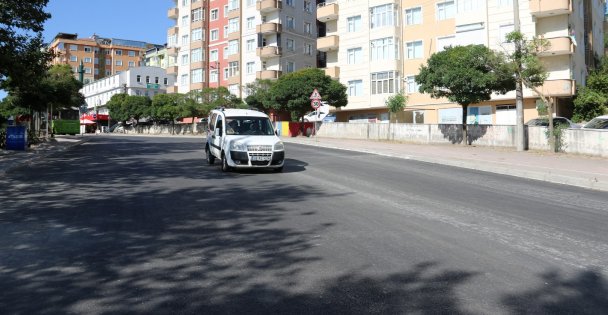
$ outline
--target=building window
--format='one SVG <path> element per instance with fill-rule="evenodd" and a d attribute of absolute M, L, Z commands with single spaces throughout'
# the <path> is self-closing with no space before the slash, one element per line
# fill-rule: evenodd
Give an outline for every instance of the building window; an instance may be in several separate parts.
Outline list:
<path fill-rule="evenodd" d="M 234 18 L 229 20 L 229 26 L 228 24 L 229 30 L 228 28 L 228 33 L 237 32 L 239 31 L 239 18 Z"/>
<path fill-rule="evenodd" d="M 239 51 L 239 40 L 230 40 L 228 43 L 228 55 L 230 55 L 237 54 Z"/>
<path fill-rule="evenodd" d="M 255 27 L 255 17 L 248 17 L 246 21 L 246 24 L 247 30 L 253 30 Z"/>
<path fill-rule="evenodd" d="M 251 6 L 255 5 L 256 0 L 247 0 L 247 6 Z"/>
<path fill-rule="evenodd" d="M 200 62 L 204 59 L 203 58 L 202 52 L 203 52 L 202 48 L 191 49 L 191 61 L 192 63 L 196 62 Z"/>
<path fill-rule="evenodd" d="M 88 67 L 85 67 L 84 69 L 86 74 L 90 74 L 92 73 L 92 69 Z"/>
<path fill-rule="evenodd" d="M 129 61 L 128 64 L 129 67 L 135 67 L 135 62 L 133 61 Z"/>
<path fill-rule="evenodd" d="M 159 77 L 155 77 L 154 83 L 157 84 L 159 83 Z"/>
<path fill-rule="evenodd" d="M 361 80 L 351 80 L 353 81 L 348 81 L 348 96 L 362 96 L 363 94 L 362 87 L 363 89 L 363 81 Z"/>
<path fill-rule="evenodd" d="M 406 79 L 406 92 L 410 94 L 413 93 L 418 93 L 419 91 L 419 86 L 415 80 L 415 76 L 407 76 Z"/>
<path fill-rule="evenodd" d="M 312 55 L 312 45 L 307 43 L 305 44 L 304 45 L 304 54 L 308 55 Z"/>
<path fill-rule="evenodd" d="M 361 16 L 353 16 L 347 18 L 348 32 L 359 32 L 361 29 Z"/>
<path fill-rule="evenodd" d="M 286 63 L 286 71 L 284 72 L 289 73 L 296 71 L 295 70 L 295 63 L 290 61 L 289 61 L 287 62 Z"/>
<path fill-rule="evenodd" d="M 294 5 L 294 0 L 286 0 L 286 2 L 285 0 L 286 4 L 293 7 Z"/>
<path fill-rule="evenodd" d="M 246 65 L 246 74 L 253 74 L 254 72 L 255 63 L 253 62 L 248 62 Z"/>
<path fill-rule="evenodd" d="M 92 48 L 88 46 L 85 46 L 84 48 L 84 52 L 92 52 Z"/>
<path fill-rule="evenodd" d="M 229 30 L 229 26 L 227 25 L 225 25 L 223 29 L 225 31 L 223 32 L 224 36 L 223 36 L 224 38 L 228 37 Z"/>
<path fill-rule="evenodd" d="M 439 20 L 443 20 L 447 19 L 454 18 L 455 14 L 455 8 L 454 1 L 444 1 L 446 2 L 438 3 L 436 5 L 436 19 Z"/>
<path fill-rule="evenodd" d="M 70 50 L 73 51 L 77 51 L 78 49 L 78 45 L 70 45 Z"/>
<path fill-rule="evenodd" d="M 203 70 L 200 68 L 199 68 L 191 71 L 191 75 L 192 83 L 199 83 L 203 82 Z"/>
<path fill-rule="evenodd" d="M 99 69 L 95 68 L 94 70 L 94 74 L 97 75 L 99 75 Z"/>
<path fill-rule="evenodd" d="M 381 6 L 372 7 L 370 10 L 370 27 L 371 29 L 389 26 L 396 26 L 396 16 L 397 12 L 394 4 L 379 5 Z"/>
<path fill-rule="evenodd" d="M 188 54 L 184 54 L 182 55 L 181 56 L 181 65 L 188 65 L 189 63 L 189 56 Z"/>
<path fill-rule="evenodd" d="M 217 49 L 216 49 L 209 51 L 209 61 L 217 61 L 219 58 L 219 53 Z"/>
<path fill-rule="evenodd" d="M 482 8 L 483 3 L 479 0 L 460 0 L 458 1 L 457 2 L 457 12 L 460 13 L 478 10 L 478 9 Z"/>
<path fill-rule="evenodd" d="M 453 46 L 455 41 L 455 37 L 456 36 L 453 35 L 449 36 L 441 37 L 437 38 L 436 51 L 436 52 L 440 52 L 444 50 L 445 50 L 445 48 Z"/>
<path fill-rule="evenodd" d="M 350 64 L 360 64 L 362 61 L 362 48 L 358 47 L 356 48 L 352 48 L 347 50 L 347 63 Z"/>
<path fill-rule="evenodd" d="M 115 53 L 115 55 L 121 56 L 122 54 L 122 50 L 116 50 Z"/>
<path fill-rule="evenodd" d="M 224 5 L 224 17 L 227 17 L 228 15 L 229 10 L 228 9 L 228 5 Z"/>
<path fill-rule="evenodd" d="M 217 20 L 219 15 L 219 9 L 215 8 L 217 9 L 212 9 L 210 12 L 210 20 L 213 21 Z"/>
<path fill-rule="evenodd" d="M 210 36 L 210 40 L 213 41 L 218 40 L 219 38 L 219 31 L 218 29 L 214 29 L 212 30 L 211 31 Z"/>
<path fill-rule="evenodd" d="M 128 51 L 128 56 L 130 57 L 134 57 L 136 56 L 136 52 L 134 51 Z"/>
<path fill-rule="evenodd" d="M 497 4 L 499 7 L 503 7 L 508 6 L 510 8 L 512 8 L 513 4 L 512 0 L 497 0 Z"/>
<path fill-rule="evenodd" d="M 253 39 L 246 41 L 246 48 L 247 52 L 253 52 L 255 49 L 255 40 Z"/>
<path fill-rule="evenodd" d="M 312 13 L 312 5 L 310 1 L 304 1 L 304 11 L 308 13 Z"/>
<path fill-rule="evenodd" d="M 228 55 L 228 51 L 229 47 L 228 46 L 224 46 L 223 49 L 223 59 L 227 59 Z"/>
<path fill-rule="evenodd" d="M 76 62 L 78 61 L 78 57 L 73 55 L 70 56 L 70 61 L 72 62 Z"/>
<path fill-rule="evenodd" d="M 182 38 L 182 45 L 187 45 L 189 42 L 189 35 L 187 34 L 185 35 L 183 35 Z"/>
<path fill-rule="evenodd" d="M 115 66 L 122 66 L 123 64 L 122 60 L 116 60 L 115 64 L 117 65 Z"/>
<path fill-rule="evenodd" d="M 141 75 L 137 75 L 136 77 L 136 81 L 137 83 L 141 83 Z"/>
<path fill-rule="evenodd" d="M 180 81 L 180 85 L 185 86 L 186 84 L 187 86 L 189 82 L 188 79 L 188 74 L 183 74 L 182 76 L 181 74 Z"/>
<path fill-rule="evenodd" d="M 196 28 L 192 30 L 192 42 L 199 41 L 203 40 L 202 39 L 202 28 Z"/>
<path fill-rule="evenodd" d="M 168 78 L 163 78 L 163 83 L 164 85 L 168 85 Z"/>
<path fill-rule="evenodd" d="M 240 8 L 240 0 L 229 0 L 228 3 L 228 11 L 231 11 L 236 10 Z"/>
<path fill-rule="evenodd" d="M 238 76 L 240 72 L 239 69 L 239 62 L 237 61 L 233 62 L 229 62 L 228 70 L 228 75 L 229 77 Z"/>
<path fill-rule="evenodd" d="M 514 24 L 508 24 L 506 25 L 500 25 L 499 28 L 499 39 L 501 42 L 502 43 L 506 43 L 506 36 L 510 33 L 514 31 Z"/>
<path fill-rule="evenodd" d="M 218 70 L 216 69 L 212 70 L 211 69 L 209 73 L 210 79 L 209 77 L 210 82 L 218 82 L 219 78 L 218 77 Z"/>
<path fill-rule="evenodd" d="M 188 26 L 189 18 L 189 16 L 187 15 L 185 15 L 181 17 L 181 26 L 186 27 L 184 26 Z"/>
<path fill-rule="evenodd" d="M 421 41 L 414 41 L 412 42 L 407 42 L 406 45 L 406 50 L 407 52 L 406 59 L 418 59 L 423 58 L 423 49 L 422 51 L 423 46 L 423 42 Z"/>
<path fill-rule="evenodd" d="M 84 59 L 84 63 L 91 63 L 92 62 L 92 58 L 88 57 L 85 57 Z"/>
<path fill-rule="evenodd" d="M 295 45 L 294 40 L 292 39 L 286 39 L 286 47 L 288 51 L 294 51 Z"/>
<path fill-rule="evenodd" d="M 94 64 L 99 64 L 99 58 L 94 58 Z"/>
<path fill-rule="evenodd" d="M 307 35 L 311 35 L 312 34 L 312 30 L 311 23 L 305 22 L 304 22 L 304 31 Z"/>
<path fill-rule="evenodd" d="M 289 16 L 286 16 L 286 25 L 288 29 L 294 29 L 295 27 L 294 18 Z"/>
<path fill-rule="evenodd" d="M 398 82 L 396 72 L 392 71 L 383 72 L 371 73 L 371 94 L 374 95 L 378 94 L 395 93 L 398 89 Z"/>
<path fill-rule="evenodd" d="M 192 21 L 192 22 L 196 22 L 202 20 L 203 20 L 203 12 L 202 8 L 198 8 L 191 11 Z"/>
<path fill-rule="evenodd" d="M 371 41 L 370 49 L 371 51 L 371 61 L 382 60 L 393 60 L 397 59 L 398 53 L 398 45 L 395 39 L 391 37 L 377 39 Z"/>
<path fill-rule="evenodd" d="M 150 84 L 150 76 L 146 76 L 145 82 L 148 84 L 149 82 Z"/>
<path fill-rule="evenodd" d="M 105 62 L 106 65 L 111 65 L 112 64 L 112 60 L 110 59 L 106 59 Z"/>
<path fill-rule="evenodd" d="M 421 7 L 415 7 L 417 8 L 406 9 L 405 12 L 405 24 L 408 25 L 413 25 L 422 24 L 422 11 Z"/>

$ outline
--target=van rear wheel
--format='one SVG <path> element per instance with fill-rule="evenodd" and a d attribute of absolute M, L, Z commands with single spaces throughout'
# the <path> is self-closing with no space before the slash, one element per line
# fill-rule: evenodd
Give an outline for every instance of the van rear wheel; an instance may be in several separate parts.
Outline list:
<path fill-rule="evenodd" d="M 210 165 L 213 165 L 215 161 L 215 156 L 213 156 L 208 147 L 205 148 L 206 154 L 207 163 Z"/>

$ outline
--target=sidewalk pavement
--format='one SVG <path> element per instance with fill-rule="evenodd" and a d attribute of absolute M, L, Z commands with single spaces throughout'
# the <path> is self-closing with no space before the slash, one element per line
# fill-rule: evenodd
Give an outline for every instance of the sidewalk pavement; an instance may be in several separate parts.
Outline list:
<path fill-rule="evenodd" d="M 281 137 L 284 142 L 371 153 L 393 157 L 446 165 L 526 178 L 561 184 L 571 185 L 595 190 L 608 191 L 608 158 L 540 151 L 530 151 L 518 152 L 512 148 L 499 148 L 478 146 L 417 144 L 383 141 L 359 140 L 318 137 Z"/>

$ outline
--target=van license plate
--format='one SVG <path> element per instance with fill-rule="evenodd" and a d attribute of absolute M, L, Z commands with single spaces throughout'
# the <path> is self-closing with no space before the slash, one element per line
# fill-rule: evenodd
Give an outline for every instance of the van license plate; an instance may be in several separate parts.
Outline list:
<path fill-rule="evenodd" d="M 268 156 L 252 156 L 251 159 L 253 161 L 270 161 L 270 157 Z"/>

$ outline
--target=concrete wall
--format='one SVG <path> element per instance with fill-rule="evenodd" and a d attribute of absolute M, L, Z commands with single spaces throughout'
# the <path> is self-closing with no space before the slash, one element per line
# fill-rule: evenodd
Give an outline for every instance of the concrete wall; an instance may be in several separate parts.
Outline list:
<path fill-rule="evenodd" d="M 159 125 L 140 125 L 133 127 L 129 126 L 125 128 L 123 133 L 130 134 L 170 135 L 173 134 L 177 135 L 200 134 L 206 132 L 206 124 L 195 124 L 194 132 L 192 132 L 192 124 L 176 124 L 173 126 L 167 124 Z M 121 133 L 121 131 L 115 131 L 115 133 Z"/>

